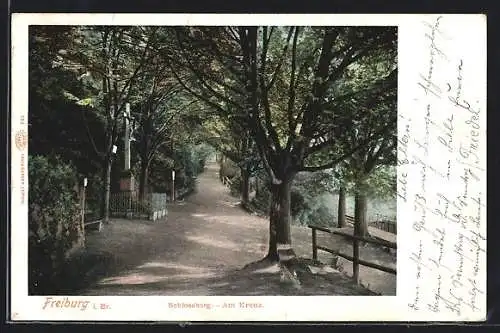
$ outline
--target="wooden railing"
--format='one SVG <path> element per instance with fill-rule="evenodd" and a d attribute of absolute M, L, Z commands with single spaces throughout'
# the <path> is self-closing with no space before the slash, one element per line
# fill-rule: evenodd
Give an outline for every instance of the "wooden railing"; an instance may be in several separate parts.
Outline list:
<path fill-rule="evenodd" d="M 396 222 L 392 221 L 373 221 L 375 222 L 370 222 L 369 226 L 394 234 L 397 234 L 397 227 Z M 354 225 L 354 217 L 349 215 L 345 215 L 346 219 L 346 222 L 351 225 Z"/>
<path fill-rule="evenodd" d="M 369 224 L 369 226 L 371 226 L 378 229 L 394 234 L 397 234 L 397 227 L 396 222 L 392 221 L 386 221 L 382 220 L 380 221 L 376 221 Z"/>
<path fill-rule="evenodd" d="M 369 238 L 348 234 L 344 232 L 329 229 L 311 225 L 307 226 L 312 229 L 312 242 L 313 260 L 317 260 L 317 251 L 320 250 L 342 257 L 353 262 L 353 279 L 359 284 L 359 265 L 362 265 L 386 272 L 396 274 L 396 270 L 394 268 L 388 267 L 371 262 L 360 259 L 359 252 L 359 241 L 375 244 L 394 249 L 398 248 L 395 243 L 383 240 Z M 339 235 L 347 238 L 353 241 L 353 254 L 352 256 L 317 244 L 317 230 L 328 233 Z"/>

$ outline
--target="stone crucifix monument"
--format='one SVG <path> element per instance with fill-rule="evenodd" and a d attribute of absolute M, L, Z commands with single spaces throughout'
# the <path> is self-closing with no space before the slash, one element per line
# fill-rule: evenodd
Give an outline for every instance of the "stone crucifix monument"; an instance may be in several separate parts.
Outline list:
<path fill-rule="evenodd" d="M 135 180 L 131 171 L 131 151 L 130 147 L 131 137 L 131 126 L 130 122 L 131 118 L 130 108 L 130 104 L 126 102 L 126 109 L 124 113 L 124 122 L 125 126 L 124 137 L 124 168 L 122 176 L 120 180 L 120 189 L 125 195 L 128 199 L 127 212 L 127 217 L 130 217 L 131 213 L 132 198 L 135 192 Z"/>

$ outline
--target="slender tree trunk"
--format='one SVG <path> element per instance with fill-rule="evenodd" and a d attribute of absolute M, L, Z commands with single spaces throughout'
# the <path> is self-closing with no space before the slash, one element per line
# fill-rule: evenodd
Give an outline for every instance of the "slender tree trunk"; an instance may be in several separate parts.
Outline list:
<path fill-rule="evenodd" d="M 141 169 L 139 183 L 140 181 L 139 190 L 139 199 L 142 201 L 144 199 L 146 191 L 147 191 L 148 184 L 149 164 L 147 161 L 141 161 Z"/>
<path fill-rule="evenodd" d="M 368 228 L 367 213 L 367 198 L 363 191 L 358 189 L 355 195 L 355 219 L 354 234 L 365 237 L 369 236 Z"/>
<path fill-rule="evenodd" d="M 101 214 L 104 223 L 108 223 L 109 221 L 110 196 L 111 188 L 111 172 L 112 166 L 111 157 L 107 157 L 104 163 L 104 173 L 103 191 L 104 197 L 102 203 L 101 210 Z"/>
<path fill-rule="evenodd" d="M 241 196 L 242 204 L 243 206 L 247 206 L 249 202 L 249 190 L 250 186 L 249 182 L 250 178 L 249 172 L 247 166 L 245 166 L 240 168 L 241 174 Z"/>
<path fill-rule="evenodd" d="M 221 156 L 221 161 L 219 165 L 219 177 L 220 181 L 224 183 L 225 169 L 224 170 L 225 166 L 223 160 L 222 162 L 222 158 Z"/>
<path fill-rule="evenodd" d="M 346 226 L 346 190 L 344 186 L 342 185 L 339 190 L 338 205 L 338 228 L 342 228 Z"/>
<path fill-rule="evenodd" d="M 270 227 L 269 246 L 267 257 L 268 260 L 279 261 L 277 248 L 278 244 L 286 244 L 291 246 L 291 233 L 290 229 L 291 217 L 291 212 L 290 208 L 291 200 L 290 198 L 291 194 L 291 189 L 292 179 L 284 180 L 281 184 L 272 184 L 271 189 Z"/>
<path fill-rule="evenodd" d="M 85 186 L 82 186 L 80 190 L 81 213 L 81 222 L 80 227 L 78 231 L 78 238 L 80 242 L 80 246 L 85 244 L 85 217 L 86 197 L 86 190 Z"/>

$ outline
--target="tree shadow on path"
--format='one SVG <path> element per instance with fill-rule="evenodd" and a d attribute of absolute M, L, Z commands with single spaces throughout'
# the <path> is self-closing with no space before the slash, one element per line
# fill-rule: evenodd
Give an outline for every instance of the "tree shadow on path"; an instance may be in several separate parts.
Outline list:
<path fill-rule="evenodd" d="M 42 294 L 77 295 L 135 295 L 139 296 L 156 295 L 320 295 L 366 295 L 371 293 L 353 282 L 338 271 L 301 276 L 302 286 L 298 289 L 283 282 L 279 271 L 272 267 L 261 267 L 245 264 L 257 261 L 265 256 L 268 242 L 268 221 L 246 213 L 238 206 L 239 200 L 230 196 L 227 189 L 217 179 L 216 168 L 212 165 L 199 177 L 199 190 L 181 202 L 169 205 L 167 219 L 158 221 L 114 220 L 99 232 L 88 234 L 86 248 L 73 256 L 68 262 L 59 281 L 53 289 Z"/>

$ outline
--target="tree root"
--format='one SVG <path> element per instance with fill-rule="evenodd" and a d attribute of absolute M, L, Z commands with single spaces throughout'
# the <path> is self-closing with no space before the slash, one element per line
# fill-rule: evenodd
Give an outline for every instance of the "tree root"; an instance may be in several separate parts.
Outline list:
<path fill-rule="evenodd" d="M 265 268 L 275 265 L 277 262 L 277 260 L 272 260 L 267 257 L 269 256 L 267 256 L 262 259 L 248 264 L 243 267 L 243 270 L 250 270 L 248 269 L 255 270 Z"/>

